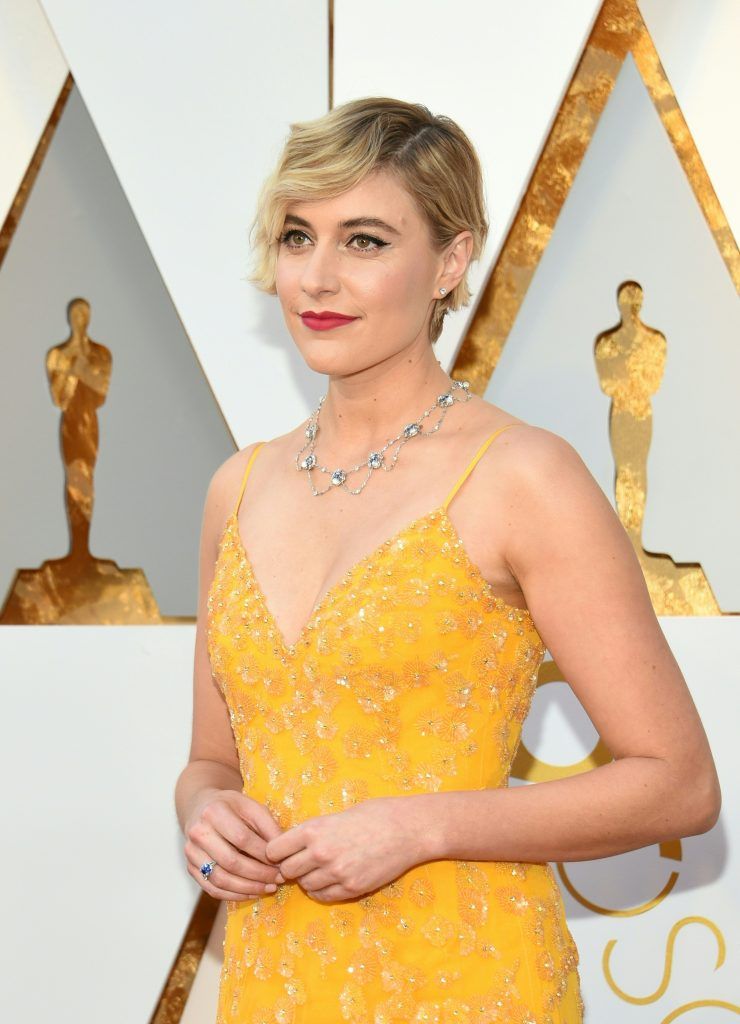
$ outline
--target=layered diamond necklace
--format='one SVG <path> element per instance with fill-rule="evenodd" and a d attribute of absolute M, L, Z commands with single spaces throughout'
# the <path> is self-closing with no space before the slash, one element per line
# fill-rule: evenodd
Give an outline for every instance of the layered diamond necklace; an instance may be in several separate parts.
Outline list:
<path fill-rule="evenodd" d="M 356 495 L 362 491 L 375 471 L 380 469 L 389 472 L 394 468 L 403 445 L 414 436 L 433 436 L 440 428 L 448 410 L 455 402 L 468 402 L 471 397 L 468 380 L 458 381 L 450 378 L 450 389 L 437 397 L 435 403 L 421 414 L 418 420 L 408 423 L 395 438 L 390 439 L 380 449 L 369 452 L 365 460 L 348 469 L 319 466 L 315 451 L 316 439 L 319 432 L 319 413 L 327 395 L 323 395 L 305 430 L 306 442 L 296 455 L 296 469 L 306 471 L 309 485 L 314 496 L 320 496 L 335 487 L 340 487 L 351 494 Z M 313 470 L 331 474 L 330 484 L 323 490 L 316 490 L 312 477 Z M 367 475 L 358 488 L 351 488 L 346 483 L 348 476 L 367 468 Z M 432 428 L 425 431 L 422 422 L 437 409 L 441 410 L 439 418 Z M 385 452 L 398 441 L 398 447 L 388 461 L 385 457 Z M 308 448 L 308 455 L 302 457 Z"/>

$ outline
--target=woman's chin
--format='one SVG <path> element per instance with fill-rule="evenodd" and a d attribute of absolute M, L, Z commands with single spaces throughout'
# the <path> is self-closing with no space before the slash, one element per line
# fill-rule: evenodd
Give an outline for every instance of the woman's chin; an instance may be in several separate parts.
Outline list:
<path fill-rule="evenodd" d="M 296 345 L 298 354 L 309 368 L 315 372 L 323 374 L 337 374 L 341 375 L 350 374 L 361 368 L 346 350 L 342 351 L 333 345 L 319 344 Z"/>

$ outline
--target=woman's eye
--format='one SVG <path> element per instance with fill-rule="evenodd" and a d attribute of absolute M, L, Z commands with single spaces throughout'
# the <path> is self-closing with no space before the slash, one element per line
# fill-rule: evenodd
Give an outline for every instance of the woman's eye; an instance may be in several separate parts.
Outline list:
<path fill-rule="evenodd" d="M 304 232 L 296 229 L 290 229 L 282 234 L 279 241 L 283 244 L 288 244 L 290 240 L 294 238 L 294 236 L 300 236 L 307 237 Z M 290 248 L 299 248 L 304 247 L 301 245 L 289 245 Z"/>
<path fill-rule="evenodd" d="M 362 243 L 351 247 L 357 251 L 364 252 L 374 252 L 387 245 L 388 243 L 376 237 L 364 234 L 355 234 L 350 238 L 350 242 L 357 240 Z M 279 241 L 290 249 L 297 250 L 307 247 L 307 243 L 300 242 L 296 245 L 296 239 L 308 239 L 308 236 L 302 231 L 298 229 L 289 229 L 281 235 Z"/>
<path fill-rule="evenodd" d="M 358 239 L 363 240 L 370 243 L 369 247 L 364 245 L 359 246 L 360 251 L 375 251 L 386 245 L 387 243 L 380 239 L 367 235 L 360 234 L 352 236 L 351 240 Z"/>

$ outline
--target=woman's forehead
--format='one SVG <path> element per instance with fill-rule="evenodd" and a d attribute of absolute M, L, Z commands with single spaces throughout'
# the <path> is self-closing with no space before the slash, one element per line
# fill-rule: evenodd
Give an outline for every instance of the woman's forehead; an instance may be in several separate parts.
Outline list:
<path fill-rule="evenodd" d="M 364 180 L 351 188 L 335 196 L 318 199 L 294 200 L 287 205 L 285 216 L 286 224 L 289 220 L 301 226 L 314 227 L 319 220 L 340 227 L 371 226 L 400 233 L 404 227 L 420 218 L 410 195 L 390 174 L 384 180 Z"/>

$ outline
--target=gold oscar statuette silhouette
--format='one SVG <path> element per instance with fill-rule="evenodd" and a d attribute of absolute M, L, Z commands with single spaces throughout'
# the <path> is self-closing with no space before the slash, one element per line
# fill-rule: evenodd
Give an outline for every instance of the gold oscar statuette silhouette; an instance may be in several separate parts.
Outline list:
<path fill-rule="evenodd" d="M 667 350 L 666 339 L 660 332 L 645 325 L 639 317 L 643 295 L 642 287 L 634 281 L 626 281 L 618 288 L 618 304 L 622 320 L 618 327 L 600 334 L 595 342 L 594 355 L 601 389 L 611 400 L 609 426 L 610 441 L 615 463 L 615 498 L 618 515 L 631 540 L 641 565 L 656 615 L 717 615 L 722 613 L 703 570 L 698 563 L 675 563 L 669 555 L 645 551 L 642 534 L 647 492 L 647 461 L 652 432 L 652 413 L 651 398 L 658 390 L 663 376 Z"/>
<path fill-rule="evenodd" d="M 138 624 L 163 622 L 158 607 L 142 569 L 122 569 L 112 560 L 93 557 L 88 548 L 94 496 L 93 475 L 98 452 L 98 426 L 97 409 L 104 404 L 111 377 L 112 357 L 109 349 L 89 339 L 90 304 L 80 297 L 69 304 L 70 338 L 47 351 L 46 366 L 52 398 L 61 411 L 61 448 L 65 469 L 65 500 L 71 539 L 69 552 L 64 558 L 46 560 L 38 569 L 22 569 L 17 572 L 0 615 L 1 624 Z"/>

